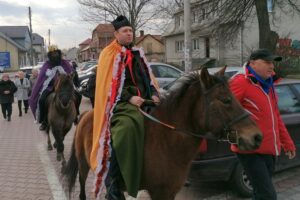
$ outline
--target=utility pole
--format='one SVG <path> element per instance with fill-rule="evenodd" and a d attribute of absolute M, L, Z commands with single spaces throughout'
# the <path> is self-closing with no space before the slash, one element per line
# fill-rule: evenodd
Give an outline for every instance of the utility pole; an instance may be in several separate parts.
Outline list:
<path fill-rule="evenodd" d="M 48 48 L 51 44 L 50 39 L 50 29 L 48 29 Z"/>
<path fill-rule="evenodd" d="M 31 7 L 29 7 L 29 18 L 30 32 L 30 65 L 33 66 L 33 54 L 32 39 L 33 39 L 32 34 L 32 21 L 31 16 L 32 18 L 31 11 Z"/>
<path fill-rule="evenodd" d="M 191 71 L 192 67 L 192 57 L 191 40 L 191 20 L 190 11 L 191 13 L 190 4 L 190 0 L 184 0 L 184 55 L 185 71 L 186 73 Z"/>

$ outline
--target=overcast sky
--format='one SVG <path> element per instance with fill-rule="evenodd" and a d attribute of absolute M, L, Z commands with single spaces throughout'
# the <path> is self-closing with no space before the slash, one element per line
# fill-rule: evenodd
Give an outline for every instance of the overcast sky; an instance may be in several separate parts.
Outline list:
<path fill-rule="evenodd" d="M 46 39 L 48 45 L 48 29 L 52 30 L 51 31 L 51 44 L 55 44 L 59 46 L 62 50 L 63 48 L 78 47 L 78 44 L 91 36 L 91 31 L 93 28 L 93 26 L 82 21 L 80 17 L 79 10 L 79 5 L 77 0 L 0 0 L 0 26 L 6 25 L 21 26 L 27 25 L 29 28 L 28 6 L 31 6 L 32 14 L 32 28 L 34 33 L 38 33 Z"/>

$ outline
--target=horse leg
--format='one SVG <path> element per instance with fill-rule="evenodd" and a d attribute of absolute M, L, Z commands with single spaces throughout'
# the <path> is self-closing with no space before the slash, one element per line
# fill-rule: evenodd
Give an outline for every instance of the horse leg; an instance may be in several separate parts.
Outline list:
<path fill-rule="evenodd" d="M 56 145 L 57 155 L 56 157 L 57 161 L 61 161 L 63 157 L 64 146 L 62 137 L 61 132 L 56 129 L 53 128 L 52 131 L 53 135 L 55 139 Z"/>
<path fill-rule="evenodd" d="M 64 168 L 65 170 L 66 164 L 66 162 L 63 151 L 61 154 L 62 162 L 62 169 L 61 169 L 63 173 Z"/>
<path fill-rule="evenodd" d="M 49 128 L 45 131 L 47 132 L 48 140 L 48 151 L 49 151 L 53 150 L 50 136 L 49 132 Z"/>
<path fill-rule="evenodd" d="M 80 190 L 80 196 L 79 194 L 80 200 L 86 200 L 85 185 L 88 174 L 90 168 L 87 162 L 86 163 L 86 159 L 82 159 L 81 161 L 83 162 L 79 162 L 79 174 Z"/>

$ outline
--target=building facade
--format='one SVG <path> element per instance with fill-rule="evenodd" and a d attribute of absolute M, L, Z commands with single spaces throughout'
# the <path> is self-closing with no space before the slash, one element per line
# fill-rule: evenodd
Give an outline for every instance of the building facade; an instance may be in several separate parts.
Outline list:
<path fill-rule="evenodd" d="M 247 59 L 252 50 L 259 48 L 259 32 L 255 9 L 253 9 L 253 17 L 250 17 L 239 29 L 236 37 L 229 41 L 225 41 L 222 39 L 222 35 L 213 37 L 209 29 L 209 25 L 218 15 L 218 13 L 212 13 L 211 10 L 209 1 L 205 0 L 191 0 L 191 28 L 192 50 L 192 64 L 194 69 L 199 68 L 201 65 L 209 63 L 208 66 L 219 66 L 223 65 L 236 66 L 241 66 Z M 174 20 L 169 26 L 167 30 L 163 35 L 165 40 L 166 58 L 166 62 L 184 66 L 184 31 L 183 10 L 181 9 L 174 14 Z M 289 16 L 282 12 L 272 0 L 268 0 L 268 7 L 271 29 L 277 32 L 281 40 L 287 38 L 296 44 L 300 39 L 300 27 L 297 25 L 300 19 L 299 15 Z"/>
<path fill-rule="evenodd" d="M 1 32 L 0 33 L 0 66 L 2 69 L 3 67 L 5 71 L 15 71 L 19 69 L 20 67 L 24 65 L 25 58 L 26 56 L 26 49 L 5 35 Z"/>
<path fill-rule="evenodd" d="M 164 62 L 165 60 L 165 49 L 163 41 L 161 37 L 161 35 L 158 35 L 144 34 L 144 31 L 140 31 L 140 33 L 139 37 L 136 38 L 136 42 L 135 42 L 137 47 L 141 47 L 144 49 L 145 55 L 148 61 L 151 62 Z"/>

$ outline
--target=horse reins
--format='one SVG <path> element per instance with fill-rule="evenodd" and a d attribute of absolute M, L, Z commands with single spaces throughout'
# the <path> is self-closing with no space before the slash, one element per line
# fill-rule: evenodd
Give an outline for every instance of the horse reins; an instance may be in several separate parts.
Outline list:
<path fill-rule="evenodd" d="M 222 138 L 217 141 L 227 142 L 231 144 L 238 144 L 239 137 L 237 131 L 230 128 L 232 126 L 236 123 L 248 117 L 250 115 L 246 112 L 243 113 L 243 114 L 238 117 L 233 119 L 225 124 L 224 122 L 223 131 L 226 135 L 226 137 L 222 139 Z M 172 131 L 184 133 L 190 136 L 196 137 L 196 138 L 215 139 L 213 138 L 208 136 L 202 135 L 197 134 L 191 131 L 176 128 L 174 125 L 171 125 L 162 121 L 147 113 L 140 108 L 138 108 L 141 113 L 146 117 L 154 122 L 155 122 L 164 126 L 172 130 Z M 209 94 L 213 89 L 222 85 L 224 83 L 220 83 L 218 84 L 217 84 L 211 88 L 209 90 L 205 91 L 203 95 L 206 101 L 205 100 L 206 104 L 208 101 L 207 94 Z M 208 124 L 208 117 L 206 117 L 205 127 L 207 130 Z M 235 139 L 235 141 L 231 141 L 231 135 L 233 135 Z M 150 102 L 152 101 L 150 100 L 146 100 L 146 106 Z M 153 105 L 153 101 L 149 104 Z M 206 110 L 206 106 L 204 106 L 205 111 Z"/>

